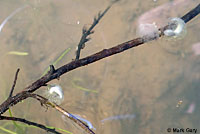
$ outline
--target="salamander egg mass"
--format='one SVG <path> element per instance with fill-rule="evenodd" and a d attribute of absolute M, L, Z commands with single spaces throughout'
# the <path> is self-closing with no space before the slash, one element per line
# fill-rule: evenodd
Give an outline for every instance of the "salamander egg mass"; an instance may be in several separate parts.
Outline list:
<path fill-rule="evenodd" d="M 58 105 L 60 105 L 64 100 L 64 94 L 62 89 L 61 86 L 60 86 L 56 84 L 50 84 L 52 85 L 48 85 L 48 88 L 46 92 L 45 91 L 45 96 L 50 102 L 55 103 Z"/>
<path fill-rule="evenodd" d="M 169 23 L 169 28 L 164 31 L 164 35 L 168 37 L 172 37 L 178 39 L 179 39 L 183 38 L 186 34 L 186 28 L 185 23 L 182 19 L 178 18 L 172 18 Z"/>

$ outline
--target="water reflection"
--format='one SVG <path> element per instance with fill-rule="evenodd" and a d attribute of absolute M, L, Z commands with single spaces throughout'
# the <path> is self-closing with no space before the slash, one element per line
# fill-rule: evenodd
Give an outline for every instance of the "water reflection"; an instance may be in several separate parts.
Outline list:
<path fill-rule="evenodd" d="M 24 6 L 22 7 L 21 7 L 17 9 L 13 12 L 7 17 L 5 19 L 1 24 L 0 27 L 0 31 L 1 33 L 2 29 L 6 23 L 7 23 L 9 19 L 11 19 L 14 15 L 22 10 L 28 6 Z"/>
<path fill-rule="evenodd" d="M 124 115 L 121 115 L 113 116 L 106 118 L 100 121 L 103 123 L 107 121 L 120 120 L 128 119 L 132 119 L 135 118 L 135 114 L 128 114 Z"/>

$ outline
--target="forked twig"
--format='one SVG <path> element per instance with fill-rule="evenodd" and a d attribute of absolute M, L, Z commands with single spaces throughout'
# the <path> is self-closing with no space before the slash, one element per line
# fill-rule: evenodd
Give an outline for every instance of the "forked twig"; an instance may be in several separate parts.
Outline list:
<path fill-rule="evenodd" d="M 68 118 L 73 121 L 77 124 L 87 132 L 90 134 L 95 134 L 87 125 L 73 115 L 66 110 L 56 104 L 49 101 L 44 97 L 37 94 L 32 94 L 31 98 L 32 97 L 38 100 L 39 102 L 40 100 L 41 105 L 50 106 L 53 108 L 54 108 Z"/>
<path fill-rule="evenodd" d="M 92 24 L 88 29 L 85 27 L 83 27 L 82 32 L 82 36 L 79 43 L 77 47 L 76 54 L 76 59 L 77 61 L 80 57 L 81 48 L 82 50 L 85 46 L 85 43 L 91 39 L 87 37 L 95 32 L 93 30 L 93 29 L 99 22 L 102 18 L 107 12 L 115 2 L 113 2 L 102 12 L 104 13 L 99 12 L 97 17 L 94 17 L 93 23 Z"/>

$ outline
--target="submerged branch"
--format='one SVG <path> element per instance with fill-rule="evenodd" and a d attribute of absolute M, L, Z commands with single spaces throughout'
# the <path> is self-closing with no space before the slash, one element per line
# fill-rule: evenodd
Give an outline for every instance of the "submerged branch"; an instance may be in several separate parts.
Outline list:
<path fill-rule="evenodd" d="M 77 124 L 87 132 L 90 134 L 95 134 L 87 125 L 80 120 L 64 109 L 56 104 L 48 101 L 48 99 L 47 99 L 42 96 L 35 94 L 31 94 L 33 95 L 32 97 L 38 100 L 39 102 L 40 100 L 41 105 L 50 106 L 58 111 L 68 118 L 73 121 Z"/>
<path fill-rule="evenodd" d="M 97 19 L 96 17 L 95 17 L 93 22 L 91 26 L 90 25 L 89 29 L 86 29 L 86 27 L 83 27 L 82 32 L 82 36 L 79 43 L 77 47 L 76 54 L 76 59 L 77 61 L 80 57 L 81 48 L 82 50 L 85 46 L 85 43 L 89 41 L 91 39 L 87 37 L 95 32 L 93 30 L 93 29 L 99 22 L 106 13 L 111 7 L 111 5 L 110 5 L 103 11 L 105 12 L 101 13 L 99 11 Z"/>
<path fill-rule="evenodd" d="M 49 100 L 44 97 L 37 94 L 33 94 L 29 93 L 31 94 L 30 97 L 37 99 L 41 104 L 42 106 L 46 106 L 48 108 L 49 106 L 55 109 L 71 120 L 75 122 L 77 124 L 87 132 L 90 134 L 95 134 L 87 125 L 77 118 L 63 108 L 54 103 L 50 102 Z"/>
<path fill-rule="evenodd" d="M 0 116 L 0 120 L 9 120 L 16 121 L 24 123 L 28 125 L 31 125 L 42 129 L 48 132 L 51 132 L 55 134 L 61 134 L 61 133 L 56 131 L 55 129 L 49 128 L 44 125 L 40 124 L 30 121 L 27 120 L 22 118 L 12 117 L 4 116 Z"/>
<path fill-rule="evenodd" d="M 94 28 L 99 22 L 102 18 L 108 11 L 111 7 L 112 5 L 119 1 L 120 0 L 113 0 L 115 1 L 111 1 L 110 5 L 102 12 L 104 13 L 99 12 L 97 17 L 94 17 L 93 23 L 92 24 L 88 29 L 85 27 L 83 27 L 82 32 L 82 36 L 79 43 L 77 47 L 76 54 L 76 58 L 74 59 L 78 60 L 80 57 L 81 48 L 82 50 L 85 46 L 85 43 L 89 41 L 90 39 L 88 36 L 94 33 L 93 28 L 94 30 Z"/>
<path fill-rule="evenodd" d="M 200 4 L 198 5 L 192 10 L 182 17 L 181 19 L 183 19 L 185 23 L 186 23 L 192 19 L 200 13 Z"/>

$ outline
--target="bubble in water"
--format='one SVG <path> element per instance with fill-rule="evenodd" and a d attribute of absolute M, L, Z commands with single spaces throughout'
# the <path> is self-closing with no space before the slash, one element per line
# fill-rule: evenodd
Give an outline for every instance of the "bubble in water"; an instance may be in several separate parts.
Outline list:
<path fill-rule="evenodd" d="M 58 104 L 56 105 L 60 105 L 64 100 L 64 94 L 62 89 L 59 85 L 55 84 L 50 84 L 52 85 L 48 85 L 48 88 L 46 92 L 45 91 L 45 95 L 49 101 Z"/>

